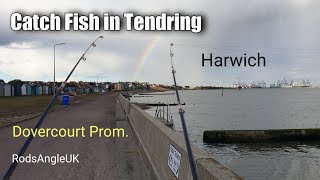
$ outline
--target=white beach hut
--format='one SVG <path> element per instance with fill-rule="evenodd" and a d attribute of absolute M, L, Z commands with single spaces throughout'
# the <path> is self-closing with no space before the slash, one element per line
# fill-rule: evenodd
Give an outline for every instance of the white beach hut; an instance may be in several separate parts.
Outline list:
<path fill-rule="evenodd" d="M 39 86 L 39 94 L 37 95 L 42 95 L 43 93 L 43 87 L 41 86 Z"/>
<path fill-rule="evenodd" d="M 44 86 L 43 87 L 43 93 L 44 95 L 48 95 L 48 86 L 46 85 Z"/>
<path fill-rule="evenodd" d="M 11 96 L 11 85 L 9 84 L 5 84 L 4 89 L 4 96 Z"/>
<path fill-rule="evenodd" d="M 27 85 L 25 84 L 24 83 L 21 87 L 21 95 L 23 96 L 27 95 Z"/>

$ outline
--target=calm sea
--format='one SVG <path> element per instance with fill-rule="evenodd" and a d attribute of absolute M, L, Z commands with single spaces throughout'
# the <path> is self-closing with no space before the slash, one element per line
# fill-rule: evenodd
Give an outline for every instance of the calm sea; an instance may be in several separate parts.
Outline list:
<path fill-rule="evenodd" d="M 221 90 L 190 90 L 180 91 L 182 102 L 187 103 L 184 107 L 185 111 L 186 121 L 192 142 L 196 144 L 210 154 L 217 160 L 243 177 L 247 179 L 320 179 L 320 141 L 304 142 L 259 143 L 225 144 L 210 144 L 202 142 L 202 135 L 204 130 L 237 129 L 247 130 L 252 129 L 272 129 L 295 128 L 320 128 L 320 88 L 289 88 L 287 89 L 262 89 L 224 90 L 223 95 Z M 167 95 L 154 95 L 151 97 L 133 97 L 130 101 L 146 103 L 176 103 L 176 99 L 175 94 L 168 92 L 163 92 Z M 177 132 L 182 130 L 177 108 L 177 106 L 170 106 L 173 115 Z M 150 114 L 154 115 L 155 107 L 147 110 Z"/>

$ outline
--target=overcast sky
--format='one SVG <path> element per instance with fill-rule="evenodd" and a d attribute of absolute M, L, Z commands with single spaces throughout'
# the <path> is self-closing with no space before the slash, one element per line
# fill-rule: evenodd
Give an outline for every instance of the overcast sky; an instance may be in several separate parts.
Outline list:
<path fill-rule="evenodd" d="M 97 42 L 97 47 L 90 50 L 86 57 L 88 61 L 82 61 L 70 80 L 96 81 L 96 75 L 101 74 L 98 81 L 145 81 L 153 83 L 173 84 L 170 67 L 169 46 L 170 42 L 174 42 L 174 64 L 177 71 L 178 84 L 191 86 L 202 85 L 230 86 L 236 81 L 256 82 L 264 80 L 269 84 L 284 78 L 297 81 L 309 80 L 314 84 L 320 84 L 320 75 L 319 71 L 320 59 L 320 40 L 319 36 L 320 26 L 320 1 L 302 0 L 252 0 L 198 1 L 194 0 L 182 1 L 163 0 L 154 2 L 148 1 L 117 1 L 95 0 L 87 1 L 71 0 L 39 1 L 41 0 L 25 1 L 1 0 L 0 15 L 0 79 L 7 81 L 14 79 L 53 81 L 53 44 L 63 42 L 68 44 L 56 47 L 56 79 L 63 81 L 67 75 L 84 51 L 94 39 L 103 34 L 105 38 Z M 201 14 L 205 19 L 204 29 L 201 33 L 183 32 L 131 32 L 123 30 L 119 32 L 104 31 L 94 32 L 76 32 L 72 31 L 48 32 L 13 32 L 10 27 L 10 17 L 13 12 L 20 12 L 26 14 L 48 14 L 52 12 L 62 14 L 66 12 L 80 12 L 84 14 L 91 12 L 98 14 L 105 12 L 112 12 L 119 15 L 131 11 L 141 14 L 157 15 L 163 12 L 171 13 L 178 12 L 186 14 Z M 266 59 L 267 67 L 201 67 L 201 53 L 213 53 L 213 56 L 240 56 L 244 54 L 256 56 L 259 51 Z"/>

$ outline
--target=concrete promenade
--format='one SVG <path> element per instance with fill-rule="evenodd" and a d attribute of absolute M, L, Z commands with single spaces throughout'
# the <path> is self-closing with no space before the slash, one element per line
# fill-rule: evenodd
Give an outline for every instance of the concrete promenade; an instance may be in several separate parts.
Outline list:
<path fill-rule="evenodd" d="M 113 94 L 109 95 L 99 95 L 96 100 L 80 104 L 49 113 L 42 126 L 44 128 L 74 128 L 96 126 L 107 128 L 113 128 L 117 127 L 125 129 L 125 133 L 129 136 L 126 138 L 85 137 L 71 138 L 55 138 L 51 137 L 45 138 L 35 138 L 24 155 L 31 154 L 37 156 L 41 154 L 44 156 L 50 156 L 58 154 L 79 154 L 78 159 L 81 163 L 61 164 L 54 165 L 41 163 L 35 164 L 19 164 L 16 169 L 11 178 L 16 179 L 104 179 L 112 180 L 113 179 L 150 179 L 146 166 L 138 151 L 138 142 L 127 120 L 119 102 L 117 102 L 117 98 L 118 94 Z M 18 153 L 26 139 L 21 137 L 17 138 L 13 138 L 12 131 L 12 126 L 0 128 L 0 177 L 2 178 L 12 161 L 12 154 Z M 32 128 L 38 120 L 37 118 L 17 124 L 23 128 Z"/>

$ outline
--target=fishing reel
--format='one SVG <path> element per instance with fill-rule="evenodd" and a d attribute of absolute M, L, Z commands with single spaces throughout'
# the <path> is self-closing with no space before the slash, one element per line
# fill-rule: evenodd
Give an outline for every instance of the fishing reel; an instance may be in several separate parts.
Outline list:
<path fill-rule="evenodd" d="M 179 113 L 180 113 L 184 114 L 185 112 L 186 111 L 181 108 L 179 108 Z"/>

